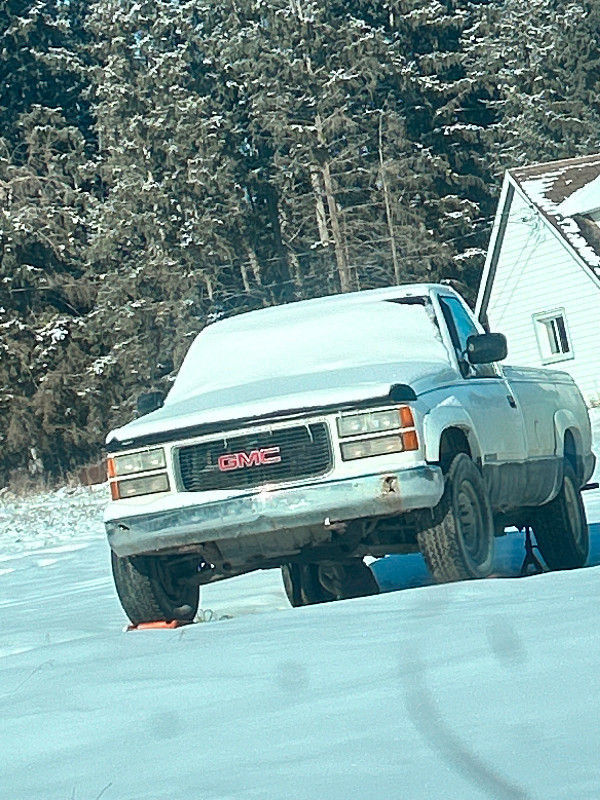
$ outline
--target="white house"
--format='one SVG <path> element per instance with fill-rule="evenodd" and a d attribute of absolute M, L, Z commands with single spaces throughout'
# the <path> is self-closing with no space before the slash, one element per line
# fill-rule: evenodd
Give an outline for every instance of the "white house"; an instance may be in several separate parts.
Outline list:
<path fill-rule="evenodd" d="M 555 367 L 570 373 L 578 383 L 589 403 L 600 402 L 600 154 L 514 169 L 506 173 L 476 305 L 476 314 L 491 330 L 503 332 L 507 336 L 509 348 L 507 362 L 515 365 Z"/>

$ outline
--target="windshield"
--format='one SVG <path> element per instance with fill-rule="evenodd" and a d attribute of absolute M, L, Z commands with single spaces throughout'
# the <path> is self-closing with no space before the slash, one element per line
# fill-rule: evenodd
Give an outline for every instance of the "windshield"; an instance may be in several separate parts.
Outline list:
<path fill-rule="evenodd" d="M 205 329 L 193 342 L 167 401 L 171 402 L 198 391 L 212 391 L 265 379 L 286 377 L 409 360 L 430 361 L 447 361 L 447 355 L 431 307 L 418 304 L 406 305 L 382 300 L 371 303 L 299 303 L 238 316 L 217 323 Z"/>

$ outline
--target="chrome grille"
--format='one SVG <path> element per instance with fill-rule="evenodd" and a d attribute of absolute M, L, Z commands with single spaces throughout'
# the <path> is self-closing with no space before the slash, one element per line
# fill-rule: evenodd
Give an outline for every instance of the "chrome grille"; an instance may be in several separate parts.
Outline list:
<path fill-rule="evenodd" d="M 258 487 L 263 484 L 293 481 L 325 474 L 332 467 L 332 455 L 328 429 L 324 422 L 315 423 L 222 438 L 182 447 L 176 453 L 183 490 L 193 492 L 221 489 L 238 489 Z M 258 453 L 267 449 L 271 463 L 258 463 Z M 239 455 L 243 464 L 236 467 L 236 459 Z"/>

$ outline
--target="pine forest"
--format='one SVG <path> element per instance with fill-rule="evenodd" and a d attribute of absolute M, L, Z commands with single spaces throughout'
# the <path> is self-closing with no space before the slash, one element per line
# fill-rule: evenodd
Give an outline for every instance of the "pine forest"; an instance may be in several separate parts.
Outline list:
<path fill-rule="evenodd" d="M 303 298 L 405 282 L 452 280 L 470 301 L 474 299 L 505 168 L 596 152 L 600 147 L 600 4 L 594 0 L 199 0 L 0 0 L 0 479 L 5 483 L 15 474 L 37 474 L 59 481 L 82 465 L 99 460 L 106 431 L 132 418 L 139 393 L 169 386 L 193 337 L 207 324 L 224 315 Z"/>

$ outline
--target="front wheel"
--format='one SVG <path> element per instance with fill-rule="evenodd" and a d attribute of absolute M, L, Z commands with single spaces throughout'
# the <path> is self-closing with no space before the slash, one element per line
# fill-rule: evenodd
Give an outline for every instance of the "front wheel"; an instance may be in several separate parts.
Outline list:
<path fill-rule="evenodd" d="M 120 557 L 111 551 L 111 563 L 115 587 L 124 611 L 134 625 L 146 622 L 192 621 L 196 614 L 199 602 L 199 587 L 185 582 L 182 575 L 177 569 L 177 563 L 168 557 L 148 556 L 128 556 Z"/>
<path fill-rule="evenodd" d="M 539 551 L 550 570 L 560 570 L 578 568 L 584 566 L 587 560 L 589 551 L 589 533 L 585 510 L 575 474 L 570 464 L 565 463 L 564 468 L 563 484 L 559 493 L 551 502 L 535 510 L 532 521 L 532 525 Z"/>
<path fill-rule="evenodd" d="M 438 505 L 433 511 L 432 525 L 418 534 L 418 543 L 428 568 L 437 583 L 487 577 L 492 569 L 494 550 L 494 523 L 490 505 L 482 476 L 473 461 L 463 452 L 454 457 L 447 473 L 444 493 Z"/>

